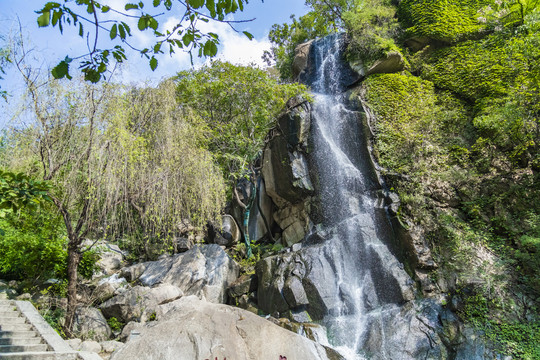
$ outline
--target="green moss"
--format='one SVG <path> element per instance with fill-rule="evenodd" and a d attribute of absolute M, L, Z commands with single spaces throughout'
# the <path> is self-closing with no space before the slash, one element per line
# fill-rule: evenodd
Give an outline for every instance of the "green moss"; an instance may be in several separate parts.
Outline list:
<path fill-rule="evenodd" d="M 446 156 L 447 150 L 436 141 L 443 136 L 445 142 L 450 142 L 454 138 L 448 134 L 459 134 L 463 133 L 464 108 L 459 101 L 447 93 L 436 93 L 433 83 L 408 74 L 383 74 L 368 77 L 364 84 L 366 91 L 366 99 L 369 105 L 375 112 L 378 118 L 375 125 L 376 131 L 376 152 L 381 165 L 390 171 L 409 175 L 414 174 L 420 176 L 442 162 Z M 453 141 L 460 144 L 459 138 Z"/>
<path fill-rule="evenodd" d="M 449 90 L 464 98 L 474 101 L 481 101 L 486 98 L 491 98 L 505 95 L 516 77 L 526 66 L 523 58 L 515 49 L 504 36 L 494 35 L 480 41 L 466 41 L 453 46 L 434 50 L 428 49 L 416 54 L 412 59 L 413 70 L 421 75 L 421 77 L 432 82 L 439 88 Z"/>
<path fill-rule="evenodd" d="M 401 23 L 405 30 L 405 37 L 423 37 L 444 42 L 451 43 L 478 33 L 484 28 L 483 24 L 479 23 L 477 19 L 479 9 L 493 2 L 488 0 L 405 0 L 400 3 L 398 10 L 398 16 Z"/>

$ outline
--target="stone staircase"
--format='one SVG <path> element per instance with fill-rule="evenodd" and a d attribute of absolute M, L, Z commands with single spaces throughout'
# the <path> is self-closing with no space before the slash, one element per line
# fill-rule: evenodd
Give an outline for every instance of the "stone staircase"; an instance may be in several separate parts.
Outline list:
<path fill-rule="evenodd" d="M 66 360 L 102 360 L 97 354 L 77 352 L 71 349 L 64 341 L 45 321 L 30 302 L 20 301 L 0 300 L 0 359 L 27 360 L 47 360 L 51 359 Z"/>

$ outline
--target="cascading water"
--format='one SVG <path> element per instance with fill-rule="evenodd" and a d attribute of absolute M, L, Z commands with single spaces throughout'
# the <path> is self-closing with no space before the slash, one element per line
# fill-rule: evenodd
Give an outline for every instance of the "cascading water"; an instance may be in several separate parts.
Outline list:
<path fill-rule="evenodd" d="M 308 82 L 314 94 L 314 102 L 312 106 L 312 133 L 313 149 L 312 162 L 316 170 L 322 220 L 322 231 L 327 233 L 324 252 L 334 271 L 335 293 L 329 294 L 326 303 L 330 305 L 322 321 L 329 331 L 333 344 L 349 359 L 379 358 L 384 359 L 397 358 L 388 352 L 386 342 L 393 336 L 386 333 L 388 320 L 399 316 L 401 304 L 413 298 L 412 281 L 388 247 L 392 240 L 393 231 L 378 194 L 381 188 L 369 154 L 362 125 L 357 112 L 347 108 L 341 80 L 344 65 L 342 59 L 342 36 L 336 35 L 319 40 L 312 45 L 313 72 Z M 370 349 L 378 348 L 377 355 L 365 350 L 367 342 Z"/>

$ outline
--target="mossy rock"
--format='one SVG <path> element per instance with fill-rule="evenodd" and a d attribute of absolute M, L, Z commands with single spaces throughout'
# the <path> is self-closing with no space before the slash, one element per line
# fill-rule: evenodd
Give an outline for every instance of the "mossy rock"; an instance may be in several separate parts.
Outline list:
<path fill-rule="evenodd" d="M 484 25 L 477 20 L 477 11 L 492 2 L 488 0 L 403 0 L 398 7 L 398 17 L 405 31 L 405 38 L 410 39 L 410 43 L 414 44 L 417 49 L 422 47 L 433 41 L 439 41 L 445 43 L 452 43 L 476 35 L 483 30 Z"/>

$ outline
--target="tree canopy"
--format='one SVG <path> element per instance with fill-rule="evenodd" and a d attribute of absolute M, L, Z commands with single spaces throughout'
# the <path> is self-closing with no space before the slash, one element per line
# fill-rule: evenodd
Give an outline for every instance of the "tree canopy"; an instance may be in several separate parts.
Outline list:
<path fill-rule="evenodd" d="M 178 50 L 187 51 L 191 56 L 194 51 L 199 57 L 213 57 L 218 53 L 219 35 L 212 32 L 204 32 L 200 30 L 200 22 L 216 21 L 226 23 L 232 27 L 236 24 L 250 20 L 228 20 L 226 16 L 243 10 L 247 0 L 189 0 L 185 1 L 159 0 L 133 2 L 125 1 L 123 8 L 108 5 L 108 1 L 86 0 L 78 0 L 74 2 L 47 2 L 36 12 L 39 27 L 56 26 L 62 34 L 66 26 L 75 26 L 80 37 L 90 39 L 88 45 L 88 53 L 74 56 L 69 54 L 52 69 L 52 75 L 57 79 L 66 77 L 70 79 L 70 66 L 73 60 L 80 59 L 79 66 L 84 75 L 85 80 L 95 83 L 105 77 L 112 59 L 119 63 L 127 60 L 126 49 L 128 48 L 139 53 L 148 59 L 150 68 L 154 71 L 158 65 L 157 56 L 166 52 L 171 54 Z M 148 32 L 155 37 L 155 42 L 151 47 L 139 48 L 130 40 L 134 33 L 128 23 L 135 18 L 137 31 Z M 175 24 L 170 28 L 164 28 L 160 22 L 166 13 L 176 16 Z M 104 33 L 113 45 L 103 49 L 99 47 L 99 38 Z M 253 37 L 248 31 L 243 32 L 249 39 Z"/>
<path fill-rule="evenodd" d="M 288 99 L 294 96 L 305 92 L 306 88 L 298 84 L 280 84 L 279 80 L 264 70 L 248 66 L 239 66 L 220 61 L 215 61 L 195 71 L 183 71 L 178 74 L 175 80 L 177 85 L 176 92 L 178 101 L 181 106 L 192 109 L 198 114 L 205 124 L 205 136 L 208 141 L 208 147 L 216 156 L 226 178 L 237 178 L 244 175 L 248 166 L 262 148 L 264 139 L 269 129 L 275 124 L 276 118 Z"/>

